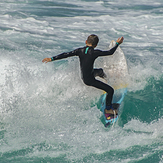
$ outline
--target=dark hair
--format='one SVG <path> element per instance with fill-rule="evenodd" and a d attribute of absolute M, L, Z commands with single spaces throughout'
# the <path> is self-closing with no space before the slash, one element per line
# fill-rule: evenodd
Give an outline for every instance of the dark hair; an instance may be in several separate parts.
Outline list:
<path fill-rule="evenodd" d="M 98 44 L 99 40 L 98 36 L 94 34 L 90 34 L 92 35 L 88 36 L 87 41 L 88 44 L 92 44 L 92 46 L 96 46 Z"/>

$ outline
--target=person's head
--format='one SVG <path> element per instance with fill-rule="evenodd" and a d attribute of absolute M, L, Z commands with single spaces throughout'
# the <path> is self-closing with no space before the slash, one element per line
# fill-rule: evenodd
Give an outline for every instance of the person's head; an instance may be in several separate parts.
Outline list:
<path fill-rule="evenodd" d="M 97 45 L 99 41 L 99 39 L 97 35 L 93 34 L 92 34 L 89 36 L 88 37 L 86 41 L 86 45 L 91 46 L 93 46 L 95 48 Z"/>

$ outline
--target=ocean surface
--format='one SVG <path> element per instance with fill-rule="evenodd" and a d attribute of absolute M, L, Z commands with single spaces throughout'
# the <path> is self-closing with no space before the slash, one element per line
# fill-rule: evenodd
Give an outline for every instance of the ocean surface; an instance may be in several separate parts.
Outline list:
<path fill-rule="evenodd" d="M 163 0 L 105 0 L 0 0 L 0 163 L 72 163 L 70 162 L 80 163 L 163 163 L 163 49 Z M 101 91 L 94 88 L 85 86 L 82 81 L 80 75 L 79 61 L 77 57 L 73 57 L 45 64 L 42 63 L 42 59 L 73 50 L 79 47 L 85 46 L 85 41 L 88 35 L 93 33 L 98 35 L 100 40 L 97 48 L 106 51 L 111 40 L 115 40 L 119 37 L 124 36 L 124 42 L 121 47 L 127 59 L 130 80 L 128 88 L 128 92 L 123 102 L 123 108 L 120 115 L 119 121 L 113 126 L 105 129 L 102 117 L 102 113 L 98 108 Z M 95 67 L 101 66 L 101 57 L 95 62 Z"/>

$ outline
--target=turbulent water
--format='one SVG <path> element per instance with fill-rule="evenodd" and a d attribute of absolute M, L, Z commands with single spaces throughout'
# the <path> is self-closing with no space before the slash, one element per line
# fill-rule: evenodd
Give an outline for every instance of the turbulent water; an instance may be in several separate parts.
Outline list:
<path fill-rule="evenodd" d="M 0 3 L 0 163 L 24 163 L 28 162 L 41 163 L 87 162 L 94 163 L 98 162 L 103 163 L 107 162 L 114 163 L 163 163 L 163 67 L 163 32 L 162 28 L 163 22 L 163 4 L 162 0 L 122 0 L 100 0 L 16 0 L 1 0 Z M 121 47 L 126 56 L 130 77 L 130 82 L 128 88 L 128 93 L 123 102 L 123 108 L 120 115 L 119 121 L 113 126 L 106 129 L 103 123 L 102 114 L 99 109 L 99 100 L 101 91 L 94 88 L 85 86 L 80 78 L 80 74 L 79 61 L 77 57 L 70 58 L 45 64 L 41 62 L 43 58 L 52 56 L 84 46 L 87 36 L 92 33 L 97 34 L 100 39 L 97 49 L 107 50 L 111 40 L 115 40 L 122 35 L 125 39 Z M 100 57 L 95 64 L 96 67 L 102 66 Z"/>

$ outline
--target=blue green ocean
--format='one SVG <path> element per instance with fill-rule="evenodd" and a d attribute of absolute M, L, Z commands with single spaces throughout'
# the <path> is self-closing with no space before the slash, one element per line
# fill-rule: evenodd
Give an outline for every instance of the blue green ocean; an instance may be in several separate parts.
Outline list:
<path fill-rule="evenodd" d="M 0 0 L 0 163 L 100 163 L 163 163 L 163 29 L 163 0 L 157 0 L 77 0 Z M 99 109 L 100 90 L 84 85 L 81 79 L 80 72 L 79 61 L 77 57 L 68 58 L 45 64 L 42 63 L 42 59 L 73 50 L 79 47 L 85 46 L 85 41 L 90 34 L 94 34 L 98 35 L 100 40 L 97 48 L 103 50 L 107 50 L 110 42 L 122 36 L 124 37 L 124 41 L 121 47 L 126 57 L 129 73 L 129 79 L 128 92 L 123 102 L 119 120 L 115 125 L 108 128 L 104 128 L 102 113 Z M 98 58 L 95 63 L 95 67 L 102 67 L 102 60 L 106 58 Z"/>

